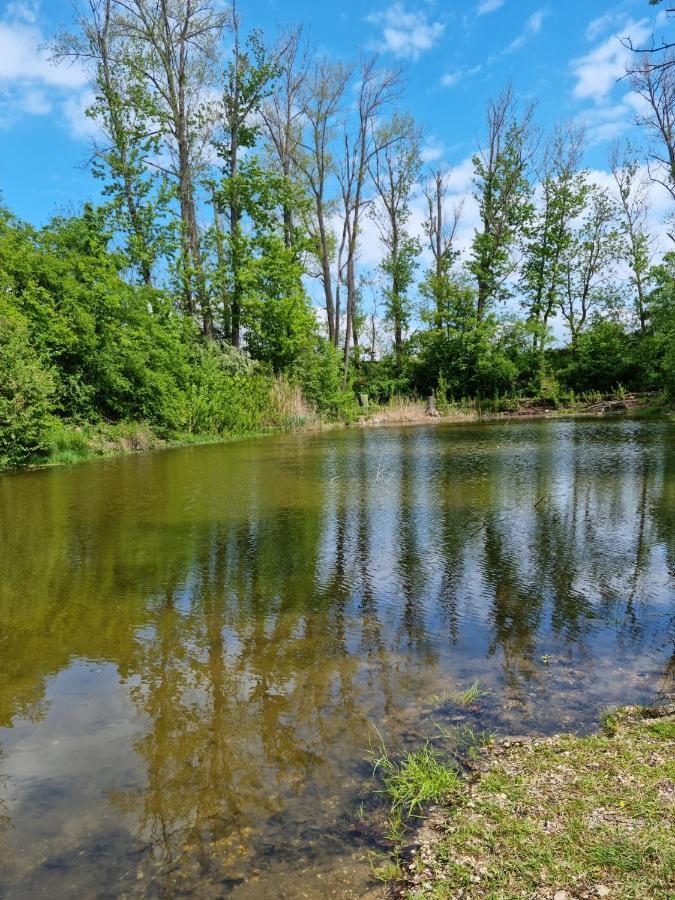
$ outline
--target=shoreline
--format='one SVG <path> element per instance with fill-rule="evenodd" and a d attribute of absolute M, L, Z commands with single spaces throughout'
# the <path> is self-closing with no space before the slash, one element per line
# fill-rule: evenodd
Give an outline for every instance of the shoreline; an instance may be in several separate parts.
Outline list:
<path fill-rule="evenodd" d="M 556 408 L 527 402 L 517 408 L 498 411 L 480 409 L 473 406 L 452 406 L 446 414 L 428 415 L 424 401 L 401 401 L 365 410 L 352 422 L 323 422 L 316 419 L 234 435 L 189 434 L 166 438 L 159 437 L 147 423 L 99 423 L 74 426 L 66 422 L 60 423 L 51 457 L 0 471 L 0 475 L 37 470 L 147 452 L 213 444 L 226 444 L 243 440 L 293 433 L 308 433 L 341 429 L 446 425 L 584 418 L 646 418 L 672 415 L 672 408 L 652 395 L 626 400 L 612 398 L 578 406 Z"/>
<path fill-rule="evenodd" d="M 549 737 L 522 737 L 493 740 L 470 758 L 468 776 L 455 775 L 455 785 L 422 809 L 412 837 L 402 838 L 376 873 L 387 885 L 390 899 L 452 898 L 467 900 L 492 897 L 529 898 L 536 900 L 588 900 L 592 898 L 669 897 L 675 872 L 675 837 L 670 827 L 675 803 L 675 703 L 658 706 L 620 708 L 605 713 L 600 730 L 590 735 L 560 734 Z"/>

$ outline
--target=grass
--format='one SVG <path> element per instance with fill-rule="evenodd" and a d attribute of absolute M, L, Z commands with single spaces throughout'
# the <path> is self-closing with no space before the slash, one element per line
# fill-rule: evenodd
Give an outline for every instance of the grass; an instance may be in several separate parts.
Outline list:
<path fill-rule="evenodd" d="M 426 400 L 401 396 L 395 396 L 381 406 L 373 405 L 360 420 L 361 424 L 381 425 L 394 424 L 407 424 L 452 421 L 510 418 L 514 416 L 532 416 L 599 415 L 621 409 L 630 411 L 632 415 L 644 415 L 649 411 L 654 415 L 661 415 L 672 409 L 672 404 L 653 394 L 628 394 L 620 387 L 606 395 L 596 391 L 577 395 L 563 394 L 555 399 L 508 396 L 478 399 L 462 398 L 436 405 L 441 416 L 432 420 L 426 413 Z"/>
<path fill-rule="evenodd" d="M 392 812 L 397 815 L 410 817 L 431 802 L 439 802 L 447 798 L 459 785 L 459 775 L 457 769 L 444 764 L 440 759 L 436 750 L 428 742 L 420 750 L 405 753 L 399 760 L 393 760 L 382 742 L 377 752 L 372 752 L 373 772 L 381 774 L 386 794 L 391 802 Z"/>
<path fill-rule="evenodd" d="M 460 706 L 466 708 L 472 706 L 482 698 L 490 694 L 490 690 L 483 687 L 480 681 L 476 680 L 464 691 L 455 696 L 455 702 Z"/>
<path fill-rule="evenodd" d="M 406 828 L 405 819 L 421 813 L 428 804 L 445 802 L 460 786 L 460 777 L 457 769 L 444 763 L 428 741 L 420 750 L 405 753 L 400 759 L 391 758 L 381 738 L 377 749 L 371 748 L 371 760 L 373 764 L 373 773 L 381 776 L 385 794 L 390 804 L 390 808 L 385 827 L 385 835 L 392 845 L 390 853 L 384 856 L 371 854 L 371 865 L 374 876 L 386 883 L 396 881 L 402 874 L 400 852 L 404 839 Z"/>
<path fill-rule="evenodd" d="M 445 692 L 433 695 L 430 699 L 433 704 L 441 705 L 449 703 L 453 703 L 463 708 L 468 708 L 473 706 L 491 693 L 490 689 L 484 687 L 480 681 L 476 680 L 464 691 L 457 693 Z"/>
<path fill-rule="evenodd" d="M 433 838 L 413 851 L 412 864 L 401 867 L 401 847 L 396 852 L 400 895 L 411 898 L 552 898 L 557 891 L 566 891 L 569 897 L 672 898 L 675 885 L 675 831 L 672 826 L 675 797 L 675 715 L 649 719 L 636 707 L 611 711 L 598 734 L 587 736 L 563 735 L 493 749 L 474 783 L 461 783 L 453 766 L 448 769 L 452 803 L 445 808 L 441 826 L 433 829 Z M 434 756 L 433 784 L 442 784 L 442 761 Z M 405 783 L 419 768 L 405 765 Z M 393 782 L 393 797 L 398 797 L 401 786 L 397 776 Z M 408 784 L 400 796 L 418 796 Z M 403 774 L 395 767 L 393 775 Z"/>

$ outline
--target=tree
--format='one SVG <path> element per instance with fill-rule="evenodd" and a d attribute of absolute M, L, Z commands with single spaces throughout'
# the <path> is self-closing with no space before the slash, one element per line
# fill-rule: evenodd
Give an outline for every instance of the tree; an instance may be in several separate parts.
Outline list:
<path fill-rule="evenodd" d="M 584 145 L 583 131 L 573 125 L 557 126 L 544 154 L 540 172 L 541 198 L 538 207 L 524 226 L 525 252 L 521 283 L 527 301 L 528 319 L 532 326 L 533 348 L 543 352 L 547 336 L 547 325 L 559 302 L 560 293 L 564 285 L 564 271 L 563 262 L 573 240 L 573 221 L 583 211 L 588 191 L 585 173 L 579 171 Z"/>
<path fill-rule="evenodd" d="M 641 60 L 640 65 L 631 72 L 630 79 L 633 90 L 643 101 L 643 112 L 638 113 L 637 122 L 648 132 L 648 173 L 651 180 L 665 188 L 675 201 L 675 70 L 672 64 L 664 68 L 652 67 L 648 57 Z M 671 54 L 668 59 L 675 63 L 675 56 Z M 675 241 L 675 235 L 671 234 L 671 239 Z"/>
<path fill-rule="evenodd" d="M 103 134 L 105 142 L 95 139 L 91 164 L 95 176 L 105 181 L 104 194 L 110 198 L 109 207 L 115 226 L 126 236 L 126 250 L 130 265 L 137 270 L 146 285 L 151 285 L 153 270 L 159 258 L 169 250 L 171 242 L 166 222 L 171 192 L 165 178 L 153 174 L 148 160 L 158 155 L 160 138 L 154 101 L 138 71 L 129 68 L 125 61 L 128 47 L 116 20 L 114 0 L 89 0 L 88 13 L 80 17 L 78 34 L 63 32 L 52 47 L 54 57 L 75 60 L 91 68 L 96 97 L 86 111 Z"/>
<path fill-rule="evenodd" d="M 54 388 L 52 375 L 44 365 L 32 345 L 28 320 L 0 299 L 0 370 L 2 374 L 0 381 L 0 470 L 9 466 L 21 465 L 44 450 L 45 433 L 49 421 L 50 401 Z M 8 286 L 0 268 L 0 293 Z"/>
<path fill-rule="evenodd" d="M 487 137 L 485 146 L 473 157 L 474 173 L 474 196 L 478 204 L 481 223 L 473 238 L 469 268 L 477 281 L 477 319 L 481 319 L 494 302 L 504 295 L 506 281 L 515 271 L 512 249 L 520 232 L 532 213 L 531 190 L 527 177 L 527 172 L 534 150 L 532 122 L 533 110 L 532 105 L 519 113 L 510 85 L 497 99 L 489 101 L 487 112 Z"/>
<path fill-rule="evenodd" d="M 410 197 L 421 168 L 419 144 L 420 133 L 411 117 L 395 116 L 392 121 L 380 127 L 376 140 L 377 150 L 369 165 L 369 170 L 377 195 L 377 201 L 371 206 L 371 214 L 377 226 L 385 255 L 380 267 L 387 283 L 385 292 L 387 317 L 394 327 L 394 346 L 397 359 L 401 358 L 403 330 L 409 322 L 411 303 L 407 293 L 412 283 L 421 247 L 418 239 L 410 235 L 406 227 L 410 217 Z"/>
<path fill-rule="evenodd" d="M 315 63 L 301 93 L 306 132 L 302 143 L 296 150 L 295 163 L 303 176 L 313 201 L 313 214 L 308 224 L 314 252 L 319 264 L 319 276 L 322 283 L 329 339 L 338 347 L 340 327 L 340 313 L 334 288 L 333 267 L 335 252 L 335 237 L 330 227 L 329 221 L 334 205 L 328 196 L 330 181 L 336 174 L 335 159 L 331 147 L 337 133 L 345 91 L 352 74 L 352 67 L 320 57 Z M 338 266 L 337 280 L 339 284 L 340 272 Z"/>
<path fill-rule="evenodd" d="M 640 168 L 636 157 L 627 147 L 622 151 L 616 142 L 610 150 L 610 167 L 616 184 L 619 227 L 621 238 L 620 255 L 627 262 L 631 272 L 630 283 L 633 293 L 633 306 L 642 335 L 646 333 L 647 313 L 647 298 L 651 266 L 650 251 L 651 241 L 648 229 L 648 213 L 649 209 L 646 179 L 640 177 Z"/>
<path fill-rule="evenodd" d="M 614 205 L 607 191 L 593 184 L 589 189 L 585 214 L 565 252 L 563 264 L 564 287 L 558 299 L 558 306 L 570 332 L 572 347 L 592 312 L 610 309 L 616 304 L 617 299 L 613 276 L 619 248 Z"/>
<path fill-rule="evenodd" d="M 246 193 L 252 195 L 240 173 L 240 158 L 242 151 L 254 149 L 261 130 L 260 114 L 263 102 L 269 95 L 278 72 L 278 64 L 265 46 L 260 32 L 253 30 L 242 47 L 239 18 L 233 2 L 232 11 L 233 42 L 230 60 L 226 68 L 219 133 L 216 142 L 218 152 L 224 163 L 220 196 L 220 203 L 228 218 L 228 254 L 230 285 L 229 337 L 236 348 L 241 347 L 241 322 L 243 293 L 242 272 L 245 264 L 244 255 L 245 237 L 242 230 L 242 221 Z"/>
<path fill-rule="evenodd" d="M 309 49 L 303 42 L 301 27 L 281 32 L 273 52 L 277 62 L 279 75 L 274 90 L 261 105 L 260 111 L 263 119 L 272 157 L 284 178 L 290 180 L 297 176 L 297 161 L 303 139 L 303 93 L 309 72 Z M 294 243 L 294 209 L 285 205 L 283 209 L 284 231 L 284 241 L 288 248 Z"/>
<path fill-rule="evenodd" d="M 401 87 L 399 70 L 378 68 L 376 56 L 364 56 L 361 60 L 353 131 L 346 127 L 343 137 L 344 152 L 338 172 L 338 179 L 340 184 L 342 228 L 341 249 L 338 254 L 338 288 L 342 271 L 342 253 L 344 252 L 344 279 L 347 295 L 344 347 L 344 381 L 346 385 L 351 339 L 358 348 L 356 261 L 361 217 L 364 207 L 370 202 L 365 192 L 370 163 L 383 148 L 381 141 L 392 144 L 398 140 L 399 135 L 389 134 L 385 139 L 379 134 L 375 126 L 390 104 L 400 96 Z M 339 307 L 336 301 L 336 320 L 339 321 Z"/>
<path fill-rule="evenodd" d="M 150 93 L 157 130 L 167 158 L 152 163 L 176 182 L 179 201 L 181 228 L 181 275 L 184 306 L 188 314 L 201 316 L 203 331 L 208 334 L 213 333 L 213 317 L 206 288 L 200 232 L 198 227 L 196 194 L 198 177 L 204 166 L 204 153 L 209 138 L 209 121 L 206 112 L 208 91 L 215 86 L 220 43 L 230 15 L 207 1 L 187 0 L 113 0 L 115 15 L 115 30 L 124 44 L 120 60 L 133 82 L 142 80 Z"/>
<path fill-rule="evenodd" d="M 420 291 L 433 305 L 435 309 L 434 324 L 436 328 L 444 327 L 448 305 L 451 270 L 459 255 L 455 248 L 455 238 L 463 207 L 463 200 L 458 201 L 449 213 L 446 208 L 451 170 L 440 168 L 431 169 L 429 178 L 423 189 L 427 204 L 427 217 L 423 223 L 423 228 L 428 240 L 433 259 L 433 265 L 427 272 Z"/>

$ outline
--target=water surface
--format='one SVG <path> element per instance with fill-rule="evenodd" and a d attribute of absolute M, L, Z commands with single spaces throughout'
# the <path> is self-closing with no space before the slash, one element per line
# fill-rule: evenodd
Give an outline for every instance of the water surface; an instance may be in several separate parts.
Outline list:
<path fill-rule="evenodd" d="M 368 836 L 359 825 L 359 808 L 369 784 L 368 745 L 376 727 L 393 750 L 418 742 L 444 724 L 463 722 L 514 733 L 590 728 L 608 704 L 650 701 L 669 686 L 673 668 L 675 558 L 675 426 L 661 422 L 575 420 L 361 430 L 279 437 L 141 455 L 0 477 L 0 895 L 10 897 L 362 897 L 373 888 L 367 860 Z M 451 697 L 477 678 L 491 691 L 476 710 L 461 711 Z"/>

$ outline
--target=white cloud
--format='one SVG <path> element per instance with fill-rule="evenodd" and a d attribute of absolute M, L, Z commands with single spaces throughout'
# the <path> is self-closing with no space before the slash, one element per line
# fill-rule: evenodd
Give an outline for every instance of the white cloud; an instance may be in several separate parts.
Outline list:
<path fill-rule="evenodd" d="M 481 71 L 482 67 L 480 64 L 470 68 L 461 68 L 445 74 L 441 79 L 441 85 L 444 87 L 453 87 Z"/>
<path fill-rule="evenodd" d="M 594 40 L 601 35 L 606 33 L 611 30 L 615 30 L 625 20 L 625 16 L 614 11 L 610 11 L 592 20 L 587 27 L 586 32 L 586 36 L 588 40 Z"/>
<path fill-rule="evenodd" d="M 603 101 L 617 82 L 625 73 L 627 64 L 631 53 L 622 43 L 622 38 L 630 36 L 637 44 L 649 38 L 650 31 L 648 19 L 644 19 L 638 22 L 628 22 L 621 31 L 614 33 L 584 56 L 572 61 L 572 70 L 576 80 L 574 94 L 577 99 L 593 101 L 597 103 Z"/>
<path fill-rule="evenodd" d="M 37 26 L 19 20 L 13 19 L 0 21 L 0 83 L 10 84 L 14 89 L 21 85 L 40 85 L 59 88 L 74 88 L 81 87 L 87 82 L 87 75 L 80 66 L 62 63 L 58 65 L 51 64 L 45 45 L 45 37 Z"/>
<path fill-rule="evenodd" d="M 420 156 L 423 163 L 430 163 L 439 161 L 445 154 L 445 145 L 441 142 L 434 138 L 430 138 L 421 150 Z"/>
<path fill-rule="evenodd" d="M 378 42 L 379 48 L 401 58 L 417 59 L 425 52 L 431 49 L 440 39 L 445 29 L 445 24 L 439 21 L 429 21 L 426 12 L 420 9 L 410 11 L 400 2 L 395 2 L 385 10 L 368 16 L 367 21 L 381 29 L 381 36 Z"/>
<path fill-rule="evenodd" d="M 549 12 L 543 8 L 534 12 L 526 21 L 522 31 L 519 36 L 512 41 L 503 52 L 510 53 L 519 49 L 526 43 L 528 39 L 539 33 L 544 21 Z"/>
<path fill-rule="evenodd" d="M 86 90 L 89 77 L 81 65 L 64 62 L 54 64 L 50 59 L 47 36 L 39 23 L 39 2 L 12 2 L 7 5 L 0 21 L 0 127 L 8 128 L 25 116 L 45 116 L 57 108 L 63 108 L 66 123 L 71 126 L 74 137 L 91 136 L 91 128 L 85 127 L 83 109 L 84 99 L 90 97 Z"/>
<path fill-rule="evenodd" d="M 100 128 L 94 119 L 86 115 L 86 109 L 95 101 L 95 95 L 89 89 L 65 99 L 62 108 L 65 120 L 73 137 L 82 140 L 91 140 L 102 136 Z"/>
<path fill-rule="evenodd" d="M 491 13 L 501 8 L 504 4 L 506 0 L 482 0 L 475 13 L 479 16 Z"/>
<path fill-rule="evenodd" d="M 37 89 L 26 91 L 20 99 L 21 109 L 29 115 L 46 115 L 52 111 L 52 104 L 46 95 L 44 91 Z"/>

